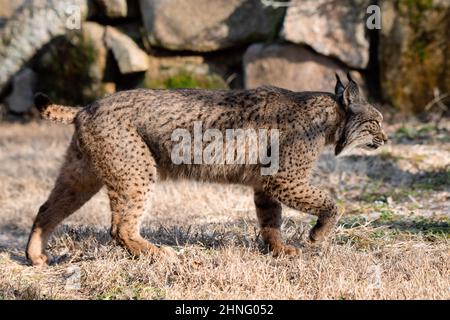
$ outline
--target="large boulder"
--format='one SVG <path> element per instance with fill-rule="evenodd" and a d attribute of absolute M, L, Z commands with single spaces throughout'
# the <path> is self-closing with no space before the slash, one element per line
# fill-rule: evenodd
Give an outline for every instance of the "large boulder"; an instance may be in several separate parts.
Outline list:
<path fill-rule="evenodd" d="M 124 74 L 139 72 L 145 72 L 148 68 L 149 65 L 148 60 L 148 56 L 146 52 L 139 48 L 137 44 L 130 38 L 127 35 L 112 27 L 108 26 L 106 29 L 106 33 L 105 37 L 107 46 L 112 51 L 115 58 L 118 64 L 121 73 Z"/>
<path fill-rule="evenodd" d="M 450 88 L 450 0 L 418 1 L 394 0 L 396 1 L 382 1 L 382 27 L 380 31 L 380 45 L 379 49 L 380 67 L 380 78 L 382 90 L 385 99 L 401 110 L 418 112 L 423 110 L 427 104 L 440 95 L 449 94 Z"/>
<path fill-rule="evenodd" d="M 174 50 L 211 51 L 247 43 L 251 41 L 266 39 L 273 36 L 282 17 L 285 9 L 266 6 L 259 0 L 197 0 L 193 1 L 179 0 L 140 0 L 142 16 L 150 44 Z"/>
<path fill-rule="evenodd" d="M 327 56 L 332 56 L 337 58 L 351 67 L 364 69 L 367 65 L 369 60 L 369 41 L 366 35 L 365 22 L 365 18 L 366 10 L 371 1 L 367 0 L 292 0 L 287 12 L 283 25 L 281 34 L 283 38 L 291 42 L 299 44 L 305 44 L 311 47 L 317 52 Z"/>
<path fill-rule="evenodd" d="M 22 7 L 26 2 L 31 0 L 17 0 L 13 1 L 9 0 L 0 0 L 0 29 L 6 22 L 6 21 L 10 19 L 20 7 Z"/>
<path fill-rule="evenodd" d="M 109 18 L 123 18 L 127 17 L 128 13 L 128 9 L 127 0 L 95 0 L 95 4 L 100 8 L 101 14 Z"/>
<path fill-rule="evenodd" d="M 252 88 L 265 85 L 271 85 L 284 88 L 295 91 L 333 91 L 336 82 L 335 77 L 336 72 L 343 74 L 348 71 L 329 58 L 320 55 L 306 47 L 293 44 L 273 44 L 269 45 L 259 44 L 254 44 L 248 48 L 244 56 L 245 88 Z M 361 77 L 355 72 L 355 78 L 361 84 Z"/>
<path fill-rule="evenodd" d="M 60 35 L 64 34 L 69 30 L 77 27 L 77 23 L 86 17 L 88 9 L 87 0 L 33 0 L 26 3 L 6 24 L 0 31 L 0 93 L 13 75 L 22 69 L 23 65 L 27 62 L 46 44 L 52 39 Z"/>
<path fill-rule="evenodd" d="M 29 68 L 25 68 L 13 77 L 13 90 L 11 94 L 6 98 L 6 103 L 8 107 L 8 110 L 12 111 L 16 113 L 24 113 L 29 111 L 33 105 L 34 88 L 36 83 L 36 76 L 34 72 Z"/>
<path fill-rule="evenodd" d="M 89 66 L 89 72 L 94 82 L 99 83 L 103 80 L 107 63 L 107 54 L 108 50 L 105 43 L 105 27 L 97 23 L 93 22 L 85 22 L 82 26 L 81 32 L 82 36 L 78 41 L 83 41 L 86 46 L 86 44 L 91 47 L 93 53 L 94 61 Z M 77 41 L 76 36 L 73 42 Z"/>

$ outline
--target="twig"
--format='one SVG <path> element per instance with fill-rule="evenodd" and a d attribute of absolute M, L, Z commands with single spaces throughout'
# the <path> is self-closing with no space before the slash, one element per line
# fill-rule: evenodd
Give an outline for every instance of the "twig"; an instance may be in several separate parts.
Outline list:
<path fill-rule="evenodd" d="M 434 99 L 429 102 L 425 107 L 424 109 L 427 111 L 432 108 L 435 104 L 438 105 L 444 112 L 447 108 L 447 106 L 442 103 L 443 100 L 450 96 L 450 93 L 446 93 L 441 95 L 440 96 L 438 88 L 433 91 L 434 97 Z"/>

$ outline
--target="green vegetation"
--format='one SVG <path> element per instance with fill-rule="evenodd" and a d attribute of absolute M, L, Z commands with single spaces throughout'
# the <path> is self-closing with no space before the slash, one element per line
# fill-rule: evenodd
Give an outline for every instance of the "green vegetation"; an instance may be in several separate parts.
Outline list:
<path fill-rule="evenodd" d="M 389 224 L 390 229 L 396 231 L 397 234 L 401 234 L 403 232 L 414 234 L 422 234 L 427 236 L 432 235 L 438 236 L 442 236 L 445 238 L 449 238 L 450 234 L 450 218 L 445 216 L 441 217 L 426 217 L 420 216 L 412 218 L 401 216 L 394 216 L 394 215 L 389 218 L 389 220 L 381 219 L 381 217 L 373 223 L 374 227 L 378 227 L 387 223 Z"/>
<path fill-rule="evenodd" d="M 376 185 L 368 190 L 362 192 L 358 199 L 360 201 L 371 204 L 375 202 L 387 203 L 389 197 L 394 201 L 403 201 L 410 196 L 416 198 L 427 197 L 431 191 L 441 191 L 450 186 L 450 169 L 445 169 L 447 170 L 439 171 L 425 172 L 424 174 L 417 178 L 410 185 L 404 186 L 398 186 L 386 188 L 376 187 Z"/>
<path fill-rule="evenodd" d="M 395 155 L 391 152 L 386 150 L 382 150 L 379 155 L 380 159 L 384 161 L 393 161 L 395 162 L 399 160 L 404 159 L 404 157 L 403 156 Z"/>
<path fill-rule="evenodd" d="M 397 33 L 402 35 L 398 37 L 391 35 L 384 54 L 391 70 L 396 69 L 399 73 L 394 77 L 384 79 L 386 92 L 390 92 L 391 101 L 396 108 L 406 111 L 420 112 L 424 111 L 424 107 L 433 99 L 433 88 L 439 88 L 442 92 L 446 92 L 445 79 L 445 74 L 442 70 L 442 64 L 445 64 L 445 59 L 440 52 L 446 51 L 447 45 L 440 40 L 446 38 L 446 9 L 436 1 L 428 0 L 395 0 L 396 26 Z"/>
<path fill-rule="evenodd" d="M 406 6 L 407 13 L 412 24 L 414 25 L 418 25 L 423 17 L 423 15 L 424 11 L 428 10 L 432 8 L 433 8 L 433 0 L 404 0 L 403 2 Z"/>
<path fill-rule="evenodd" d="M 387 208 L 384 208 L 380 210 L 380 212 L 381 214 L 379 219 L 377 220 L 385 222 L 393 220 L 394 216 L 394 214 L 392 210 Z"/>
<path fill-rule="evenodd" d="M 393 186 L 386 185 L 385 181 L 381 180 L 376 180 L 370 183 L 362 193 L 358 196 L 357 200 L 367 203 L 372 204 L 376 202 L 383 203 L 387 203 L 389 197 L 394 201 L 402 201 L 406 199 L 410 196 L 415 197 L 422 196 L 426 196 L 428 189 L 424 190 L 419 190 L 422 189 L 415 185 Z"/>
<path fill-rule="evenodd" d="M 180 70 L 179 72 L 173 75 L 161 78 L 153 78 L 151 77 L 144 80 L 143 87 L 148 88 L 162 88 L 166 89 L 189 88 L 219 89 L 224 89 L 229 88 L 225 82 L 219 75 L 215 74 L 205 74 L 207 75 L 192 73 L 185 70 Z"/>
<path fill-rule="evenodd" d="M 407 126 L 403 126 L 398 129 L 395 133 L 395 137 L 399 140 L 411 140 L 429 138 L 431 134 L 432 135 L 438 132 L 438 128 L 436 126 L 430 125 L 426 125 L 419 128 L 418 129 L 413 127 Z"/>
<path fill-rule="evenodd" d="M 384 161 L 388 161 L 397 162 L 401 160 L 406 160 L 412 163 L 417 164 L 418 164 L 426 159 L 425 155 L 418 154 L 412 155 L 408 157 L 405 157 L 401 155 L 395 154 L 391 152 L 386 150 L 382 150 L 379 155 L 380 159 Z"/>
<path fill-rule="evenodd" d="M 383 210 L 379 218 L 372 221 L 363 216 L 346 217 L 340 220 L 340 226 L 345 228 L 336 235 L 335 241 L 339 244 L 350 244 L 361 250 L 377 248 L 386 244 L 398 241 L 410 241 L 414 239 L 418 241 L 435 242 L 447 241 L 450 237 L 450 218 L 445 216 L 429 216 L 431 217 L 417 216 L 412 218 L 402 215 L 395 215 L 391 210 Z"/>
<path fill-rule="evenodd" d="M 352 228 L 364 226 L 368 224 L 368 219 L 366 216 L 362 215 L 353 215 L 351 216 L 346 216 L 342 217 L 339 221 L 339 226 L 345 229 L 352 229 Z"/>
<path fill-rule="evenodd" d="M 442 142 L 450 142 L 450 132 L 445 128 L 439 128 L 434 125 L 430 124 L 425 125 L 413 127 L 404 125 L 397 129 L 393 137 L 401 142 L 419 140 L 426 140 L 431 142 L 435 141 Z"/>
<path fill-rule="evenodd" d="M 441 171 L 435 171 L 427 172 L 417 181 L 413 183 L 413 187 L 417 189 L 432 190 L 434 191 L 443 190 L 443 188 L 450 186 L 450 168 L 447 168 Z"/>

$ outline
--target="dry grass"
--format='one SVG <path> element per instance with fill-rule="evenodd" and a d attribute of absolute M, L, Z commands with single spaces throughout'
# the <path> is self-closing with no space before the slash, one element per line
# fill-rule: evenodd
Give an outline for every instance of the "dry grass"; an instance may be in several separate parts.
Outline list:
<path fill-rule="evenodd" d="M 152 262 L 145 258 L 133 260 L 120 248 L 113 244 L 108 233 L 110 215 L 106 196 L 103 191 L 64 223 L 57 231 L 51 242 L 50 251 L 56 259 L 52 266 L 40 269 L 27 266 L 24 253 L 28 232 L 38 208 L 50 191 L 71 133 L 72 128 L 33 123 L 28 125 L 2 124 L 0 130 L 0 299 L 190 299 L 395 299 L 450 299 L 450 293 L 450 195 L 450 146 L 448 122 L 439 129 L 409 132 L 399 125 L 388 128 L 395 142 L 376 153 L 358 152 L 349 157 L 336 159 L 328 152 L 321 159 L 314 180 L 335 195 L 346 213 L 330 243 L 320 248 L 306 245 L 305 238 L 315 218 L 285 208 L 283 234 L 289 243 L 302 247 L 302 256 L 294 259 L 284 258 L 275 259 L 265 253 L 257 230 L 251 190 L 238 186 L 207 185 L 189 182 L 165 183 L 158 187 L 153 211 L 145 219 L 142 232 L 150 241 L 171 246 L 179 253 L 177 258 Z M 67 286 L 77 277 L 70 276 L 74 269 L 80 273 L 80 288 Z M 405 124 L 411 128 L 417 128 L 416 124 Z"/>

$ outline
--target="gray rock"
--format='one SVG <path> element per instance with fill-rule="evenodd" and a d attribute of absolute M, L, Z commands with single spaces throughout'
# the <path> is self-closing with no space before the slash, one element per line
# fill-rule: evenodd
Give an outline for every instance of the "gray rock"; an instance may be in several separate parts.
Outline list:
<path fill-rule="evenodd" d="M 6 106 L 2 103 L 0 101 L 0 122 L 4 120 L 5 119 L 7 114 L 7 110 Z"/>
<path fill-rule="evenodd" d="M 312 47 L 317 52 L 327 56 L 332 56 L 337 58 L 351 67 L 358 68 L 366 68 L 369 58 L 369 42 L 365 32 L 365 18 L 366 10 L 371 1 L 367 0 L 293 0 L 289 8 L 288 8 L 281 35 L 286 40 L 299 44 L 306 44 Z"/>
<path fill-rule="evenodd" d="M 126 0 L 95 0 L 95 1 L 100 8 L 103 14 L 108 17 L 111 18 L 120 18 L 127 17 L 128 13 L 128 9 L 127 2 Z"/>
<path fill-rule="evenodd" d="M 450 92 L 450 0 L 436 0 L 432 2 L 421 2 L 417 1 L 409 2 L 395 0 L 395 1 L 382 1 L 382 27 L 380 31 L 380 45 L 379 49 L 380 69 L 380 76 L 382 91 L 384 99 L 402 111 L 422 112 L 431 101 Z"/>
<path fill-rule="evenodd" d="M 76 20 L 83 20 L 87 14 L 87 0 L 34 0 L 26 3 L 6 24 L 0 31 L 0 93 L 12 76 L 19 71 L 28 60 L 35 55 L 37 51 L 55 37 L 60 35 L 64 35 L 67 31 L 76 27 Z M 68 11 L 74 8 L 76 11 Z"/>
<path fill-rule="evenodd" d="M 295 91 L 322 91 L 333 92 L 335 84 L 335 73 L 338 72 L 342 75 L 348 71 L 340 66 L 332 60 L 320 55 L 305 47 L 293 44 L 274 44 L 270 45 L 254 44 L 248 48 L 244 56 L 245 88 L 253 88 L 265 85 L 271 85 L 284 88 Z M 361 77 L 355 71 L 355 79 L 361 84 Z"/>
<path fill-rule="evenodd" d="M 136 43 L 130 38 L 116 29 L 112 27 L 108 26 L 106 29 L 106 34 L 105 36 L 107 47 L 112 50 L 114 56 L 119 66 L 120 72 L 124 74 L 146 71 L 149 66 L 148 57 L 147 53 L 140 49 Z"/>
<path fill-rule="evenodd" d="M 93 49 L 95 53 L 95 63 L 91 64 L 89 72 L 92 78 L 96 80 L 99 84 L 101 82 L 104 76 L 106 67 L 107 59 L 107 54 L 108 50 L 105 43 L 105 27 L 97 23 L 93 22 L 84 22 L 82 28 L 82 40 L 91 44 Z"/>
<path fill-rule="evenodd" d="M 25 3 L 31 1 L 29 0 L 13 0 L 15 1 L 7 0 L 0 0 L 0 27 L 2 27 L 4 23 L 12 17 L 18 9 L 24 5 Z"/>
<path fill-rule="evenodd" d="M 197 0 L 193 1 L 179 0 L 140 0 L 141 11 L 150 44 L 174 50 L 212 51 L 258 40 L 266 39 L 274 35 L 277 26 L 283 15 L 285 9 L 276 9 L 264 6 L 260 0 Z"/>
<path fill-rule="evenodd" d="M 12 93 L 6 98 L 6 103 L 9 110 L 18 113 L 24 113 L 31 109 L 33 105 L 34 89 L 36 82 L 36 75 L 31 69 L 25 68 L 14 76 L 12 81 L 13 89 Z"/>

